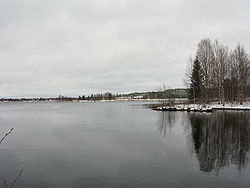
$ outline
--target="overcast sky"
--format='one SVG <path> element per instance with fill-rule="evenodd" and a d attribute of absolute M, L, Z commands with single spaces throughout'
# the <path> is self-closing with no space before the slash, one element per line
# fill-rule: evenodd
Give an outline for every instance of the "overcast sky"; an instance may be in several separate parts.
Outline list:
<path fill-rule="evenodd" d="M 198 42 L 203 38 L 217 39 L 232 48 L 239 42 L 243 44 L 249 53 L 250 47 L 249 38 L 250 30 L 250 10 L 250 0 L 121 0 L 0 0 L 0 97 L 13 96 L 57 96 L 61 94 L 74 96 L 98 92 L 124 92 L 157 90 L 163 83 L 172 88 L 184 87 L 183 81 L 186 63 L 190 55 L 194 55 Z"/>

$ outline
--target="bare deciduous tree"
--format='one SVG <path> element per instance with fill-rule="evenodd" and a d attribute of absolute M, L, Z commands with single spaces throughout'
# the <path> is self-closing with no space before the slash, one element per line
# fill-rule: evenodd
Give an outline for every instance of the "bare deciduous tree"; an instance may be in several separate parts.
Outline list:
<path fill-rule="evenodd" d="M 0 143 L 1 144 L 6 137 L 13 131 L 13 128 L 11 128 L 9 132 L 8 132 L 1 138 Z"/>
<path fill-rule="evenodd" d="M 9 187 L 6 178 L 4 181 L 5 188 L 13 188 L 18 180 L 21 176 L 24 170 L 24 168 L 22 168 L 19 172 L 19 173 L 14 179 L 11 183 Z M 11 128 L 9 132 L 8 132 L 1 138 L 0 143 L 1 144 L 8 135 L 11 134 L 12 130 L 13 132 L 13 128 Z"/>
<path fill-rule="evenodd" d="M 236 74 L 238 82 L 239 100 L 241 104 L 242 104 L 245 99 L 246 95 L 246 88 L 249 78 L 249 69 L 250 69 L 248 57 L 247 53 L 245 51 L 244 47 L 239 44 L 238 44 L 235 49 L 234 48 L 232 59 L 233 57 L 233 65 L 234 63 L 236 70 L 237 68 Z"/>
<path fill-rule="evenodd" d="M 164 106 L 170 106 L 174 105 L 175 101 L 174 97 L 173 90 L 171 89 L 164 83 L 161 88 L 160 86 L 158 90 L 161 94 L 162 102 Z"/>
<path fill-rule="evenodd" d="M 248 55 L 245 50 L 244 47 L 238 44 L 235 49 L 229 52 L 228 47 L 220 43 L 216 39 L 213 44 L 210 39 L 203 39 L 199 42 L 195 58 L 199 61 L 202 71 L 203 71 L 201 75 L 204 77 L 204 85 L 202 88 L 202 101 L 209 102 L 217 98 L 219 103 L 230 102 L 240 102 L 241 105 L 246 99 L 247 95 L 250 95 L 250 94 L 246 92 L 250 92 L 250 62 L 248 58 Z M 194 61 L 191 56 L 187 64 L 186 73 L 186 79 L 184 79 L 184 83 L 189 89 L 191 86 L 192 75 Z"/>
<path fill-rule="evenodd" d="M 198 59 L 201 65 L 203 71 L 204 79 L 204 96 L 205 100 L 208 100 L 209 97 L 208 97 L 210 93 L 209 92 L 209 88 L 211 87 L 212 83 L 212 75 L 214 60 L 214 52 L 212 43 L 210 39 L 203 39 L 199 42 L 197 51 L 196 56 Z"/>
<path fill-rule="evenodd" d="M 223 84 L 226 77 L 227 72 L 228 60 L 228 47 L 226 47 L 223 45 L 218 43 L 218 42 L 216 39 L 214 46 L 214 62 L 213 71 L 213 75 L 215 82 L 215 89 L 216 87 L 218 91 L 218 95 L 219 103 L 224 103 L 224 89 Z"/>
<path fill-rule="evenodd" d="M 183 80 L 186 87 L 189 88 L 190 86 L 190 79 L 192 74 L 193 64 L 193 60 L 191 56 L 190 56 L 187 62 L 185 74 L 185 76 L 184 80 Z"/>

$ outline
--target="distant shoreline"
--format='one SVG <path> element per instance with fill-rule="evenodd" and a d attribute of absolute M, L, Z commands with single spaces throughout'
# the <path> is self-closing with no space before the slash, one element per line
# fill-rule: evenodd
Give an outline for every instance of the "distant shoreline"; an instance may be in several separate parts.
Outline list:
<path fill-rule="evenodd" d="M 114 102 L 139 101 L 143 102 L 146 101 L 152 101 L 161 102 L 165 100 L 170 100 L 168 99 L 157 99 L 159 98 L 151 99 L 127 98 L 120 99 L 102 100 L 84 100 L 77 98 L 71 97 L 69 98 L 63 98 L 65 99 L 57 98 L 19 98 L 21 99 L 13 98 L 4 98 L 0 99 L 0 102 Z M 189 100 L 186 98 L 178 98 L 174 99 L 177 103 L 187 102 Z"/>

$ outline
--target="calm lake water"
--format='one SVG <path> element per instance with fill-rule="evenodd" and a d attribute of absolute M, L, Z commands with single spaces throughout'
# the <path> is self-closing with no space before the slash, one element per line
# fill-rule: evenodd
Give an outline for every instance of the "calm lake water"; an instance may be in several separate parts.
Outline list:
<path fill-rule="evenodd" d="M 143 102 L 97 102 L 95 103 L 0 103 L 0 134 L 3 135 L 13 127 L 13 131 L 3 142 L 0 146 L 0 187 L 4 187 L 4 179 L 10 184 L 24 166 L 23 172 L 14 187 L 19 188 L 139 188 L 157 188 L 176 187 L 181 188 L 228 187 L 250 187 L 249 151 L 250 147 L 250 112 L 217 112 L 210 114 L 179 112 L 158 112 L 150 110 Z"/>

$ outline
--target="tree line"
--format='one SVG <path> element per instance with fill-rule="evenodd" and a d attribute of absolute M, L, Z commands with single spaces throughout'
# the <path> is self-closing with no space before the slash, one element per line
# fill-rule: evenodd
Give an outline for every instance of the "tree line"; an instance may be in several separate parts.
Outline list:
<path fill-rule="evenodd" d="M 103 93 L 95 93 L 87 95 L 81 95 L 77 97 L 66 96 L 61 94 L 57 97 L 40 97 L 34 98 L 36 97 L 30 98 L 0 98 L 0 102 L 19 102 L 40 101 L 73 101 L 84 100 L 89 101 L 110 100 L 114 100 L 123 98 L 134 99 L 156 99 L 177 98 L 187 98 L 188 90 L 185 88 L 181 88 L 177 89 L 167 89 L 158 91 L 142 92 L 136 92 L 125 94 L 117 94 L 119 93 L 114 94 L 109 92 Z"/>
<path fill-rule="evenodd" d="M 216 39 L 213 43 L 210 39 L 202 39 L 198 44 L 196 54 L 194 58 L 191 57 L 188 63 L 187 67 L 185 83 L 189 90 L 188 94 L 190 99 L 195 103 L 206 103 L 216 101 L 221 104 L 228 103 L 238 103 L 242 104 L 245 100 L 246 101 L 250 94 L 250 62 L 246 51 L 243 45 L 237 44 L 234 49 L 230 49 L 226 46 L 220 43 Z"/>
<path fill-rule="evenodd" d="M 79 100 L 94 100 L 92 101 L 101 100 L 114 100 L 116 95 L 113 94 L 109 92 L 105 92 L 107 93 L 102 93 L 92 94 L 87 96 L 83 95 L 78 97 Z"/>

